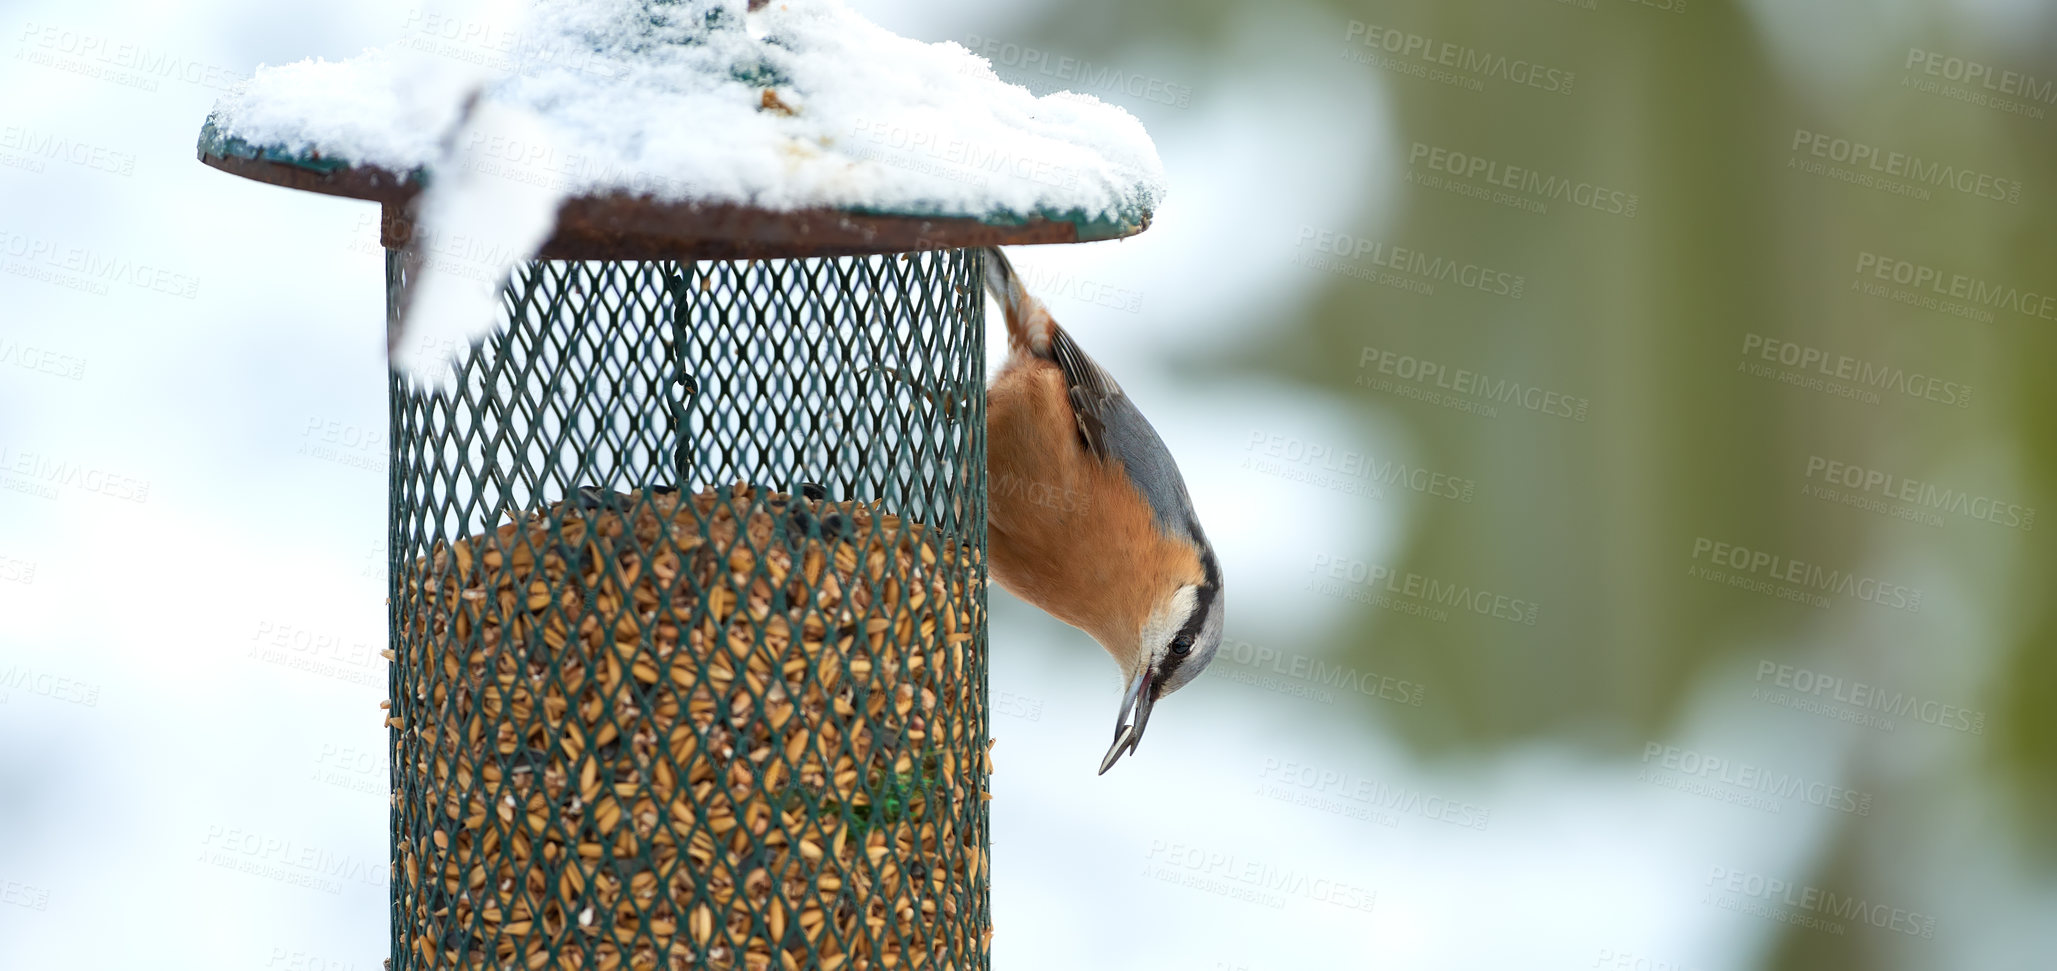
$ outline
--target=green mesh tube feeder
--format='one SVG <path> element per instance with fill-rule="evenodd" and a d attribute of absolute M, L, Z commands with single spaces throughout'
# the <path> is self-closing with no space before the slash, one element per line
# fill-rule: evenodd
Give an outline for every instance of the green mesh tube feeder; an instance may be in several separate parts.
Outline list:
<path fill-rule="evenodd" d="M 549 239 L 501 287 L 501 329 L 460 353 L 454 387 L 430 391 L 395 373 L 390 380 L 391 969 L 984 968 L 990 963 L 985 573 L 984 317 L 980 246 L 1116 239 L 1147 227 L 1149 206 L 958 212 L 939 206 L 770 207 L 594 189 L 563 198 Z M 205 164 L 251 180 L 380 203 L 390 327 L 421 270 L 414 221 L 431 169 L 360 162 L 321 147 L 248 139 L 217 115 L 202 127 L 197 154 Z"/>

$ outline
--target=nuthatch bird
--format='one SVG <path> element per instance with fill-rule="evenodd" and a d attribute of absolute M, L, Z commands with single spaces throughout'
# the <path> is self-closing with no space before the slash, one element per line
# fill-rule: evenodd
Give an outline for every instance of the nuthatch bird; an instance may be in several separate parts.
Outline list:
<path fill-rule="evenodd" d="M 987 408 L 989 565 L 991 577 L 1015 595 L 1093 637 L 1119 664 L 1126 686 L 1113 741 L 1099 768 L 1104 774 L 1124 752 L 1134 752 L 1156 702 L 1198 676 L 1215 654 L 1223 633 L 1222 581 L 1216 557 L 1202 530 L 1178 468 L 1156 432 L 1111 376 L 1089 357 L 1024 287 L 999 248 L 984 250 L 985 285 L 1004 311 L 1010 353 L 989 386 Z"/>

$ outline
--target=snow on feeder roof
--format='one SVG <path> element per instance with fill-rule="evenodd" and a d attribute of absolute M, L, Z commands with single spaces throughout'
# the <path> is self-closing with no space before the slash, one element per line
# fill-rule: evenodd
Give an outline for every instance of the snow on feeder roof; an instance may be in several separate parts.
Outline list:
<path fill-rule="evenodd" d="M 929 44 L 893 35 L 833 0 L 786 0 L 746 13 L 743 0 L 542 0 L 527 15 L 511 70 L 493 76 L 403 44 L 340 62 L 315 60 L 260 68 L 246 86 L 218 104 L 200 134 L 201 160 L 227 171 L 277 184 L 396 204 L 405 204 L 453 160 L 512 181 L 547 181 L 564 198 L 543 258 L 609 258 L 802 256 L 1007 243 L 1066 242 L 1121 237 L 1143 230 L 1164 193 L 1162 164 L 1141 124 L 1122 108 L 1068 91 L 1040 97 L 996 77 L 987 61 L 953 42 Z M 524 124 L 484 132 L 464 125 L 473 92 L 479 105 Z M 453 147 L 461 131 L 474 144 Z"/>

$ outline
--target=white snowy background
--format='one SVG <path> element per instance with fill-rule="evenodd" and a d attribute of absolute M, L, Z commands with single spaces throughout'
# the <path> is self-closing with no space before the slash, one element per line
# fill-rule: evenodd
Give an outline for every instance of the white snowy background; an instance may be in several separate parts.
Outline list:
<path fill-rule="evenodd" d="M 376 207 L 237 180 L 194 161 L 195 132 L 225 87 L 260 63 L 343 56 L 422 32 L 424 12 L 465 23 L 465 4 L 66 3 L 10 3 L 0 17 L 0 124 L 89 143 L 98 162 L 0 166 L 0 338 L 58 363 L 0 372 L 0 465 L 87 470 L 69 482 L 14 475 L 0 505 L 0 668 L 16 685 L 0 689 L 0 969 L 374 971 L 387 953 L 384 614 L 386 366 Z M 1761 961 L 1779 926 L 1700 903 L 1711 858 L 1754 873 L 1803 873 L 1824 847 L 1810 817 L 1765 818 L 1635 780 L 1637 767 L 1542 745 L 1467 762 L 1417 763 L 1354 704 L 1301 697 L 1248 682 L 1308 686 L 1253 659 L 1332 659 L 1319 638 L 1341 604 L 1302 590 L 1307 552 L 1335 535 L 1382 537 L 1356 554 L 1376 562 L 1403 543 L 1407 510 L 1244 470 L 1250 430 L 1285 428 L 1394 455 L 1414 449 L 1403 430 L 1299 388 L 1186 377 L 1172 366 L 1190 347 L 1232 348 L 1264 339 L 1264 321 L 1298 313 L 1308 289 L 1283 248 L 1249 250 L 1248 238 L 1289 239 L 1302 225 L 1374 225 L 1395 194 L 1401 165 L 1378 76 L 1342 61 L 1281 54 L 1310 29 L 1291 4 L 1248 17 L 1237 59 L 1184 62 L 1139 36 L 1122 65 L 1193 88 L 1189 108 L 1130 99 L 1165 160 L 1171 193 L 1150 231 L 1130 241 L 1016 251 L 1030 281 L 1132 290 L 1139 312 L 1057 297 L 1052 309 L 1128 387 L 1178 456 L 1227 569 L 1230 640 L 1212 671 L 1162 706 L 1138 755 L 1096 778 L 1120 690 L 1112 664 L 1088 639 L 995 591 L 993 616 L 995 965 L 998 969 L 1747 968 Z M 2027 907 L 2018 920 L 1942 923 L 1938 966 L 1993 966 L 1979 956 L 2052 953 L 2048 903 L 2024 904 L 2007 863 L 1967 850 L 1951 876 L 1965 908 Z M 1724 752 L 1780 751 L 1783 765 L 1829 780 L 1842 770 L 1834 735 L 1781 736 L 1732 692 L 1698 702 L 1678 742 L 1717 737 Z M 892 31 L 927 40 L 1010 35 L 1022 11 L 920 0 L 857 0 L 852 5 Z M 1463 808 L 1474 829 L 1403 810 L 1365 819 L 1274 798 L 1281 791 L 1328 797 L 1362 786 Z M 126 49 L 171 69 L 121 84 Z"/>

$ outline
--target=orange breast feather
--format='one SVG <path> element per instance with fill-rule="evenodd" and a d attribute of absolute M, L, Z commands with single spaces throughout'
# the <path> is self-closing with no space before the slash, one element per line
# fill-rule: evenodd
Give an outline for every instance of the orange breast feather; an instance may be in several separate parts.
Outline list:
<path fill-rule="evenodd" d="M 1202 568 L 1193 549 L 1158 532 L 1150 506 L 1118 465 L 1104 465 L 1081 448 L 1060 368 L 1049 361 L 1024 355 L 1010 360 L 988 391 L 988 536 L 991 576 L 1009 591 L 1096 638 L 1112 652 L 1134 651 L 1136 635 L 1160 593 L 1202 579 Z"/>

